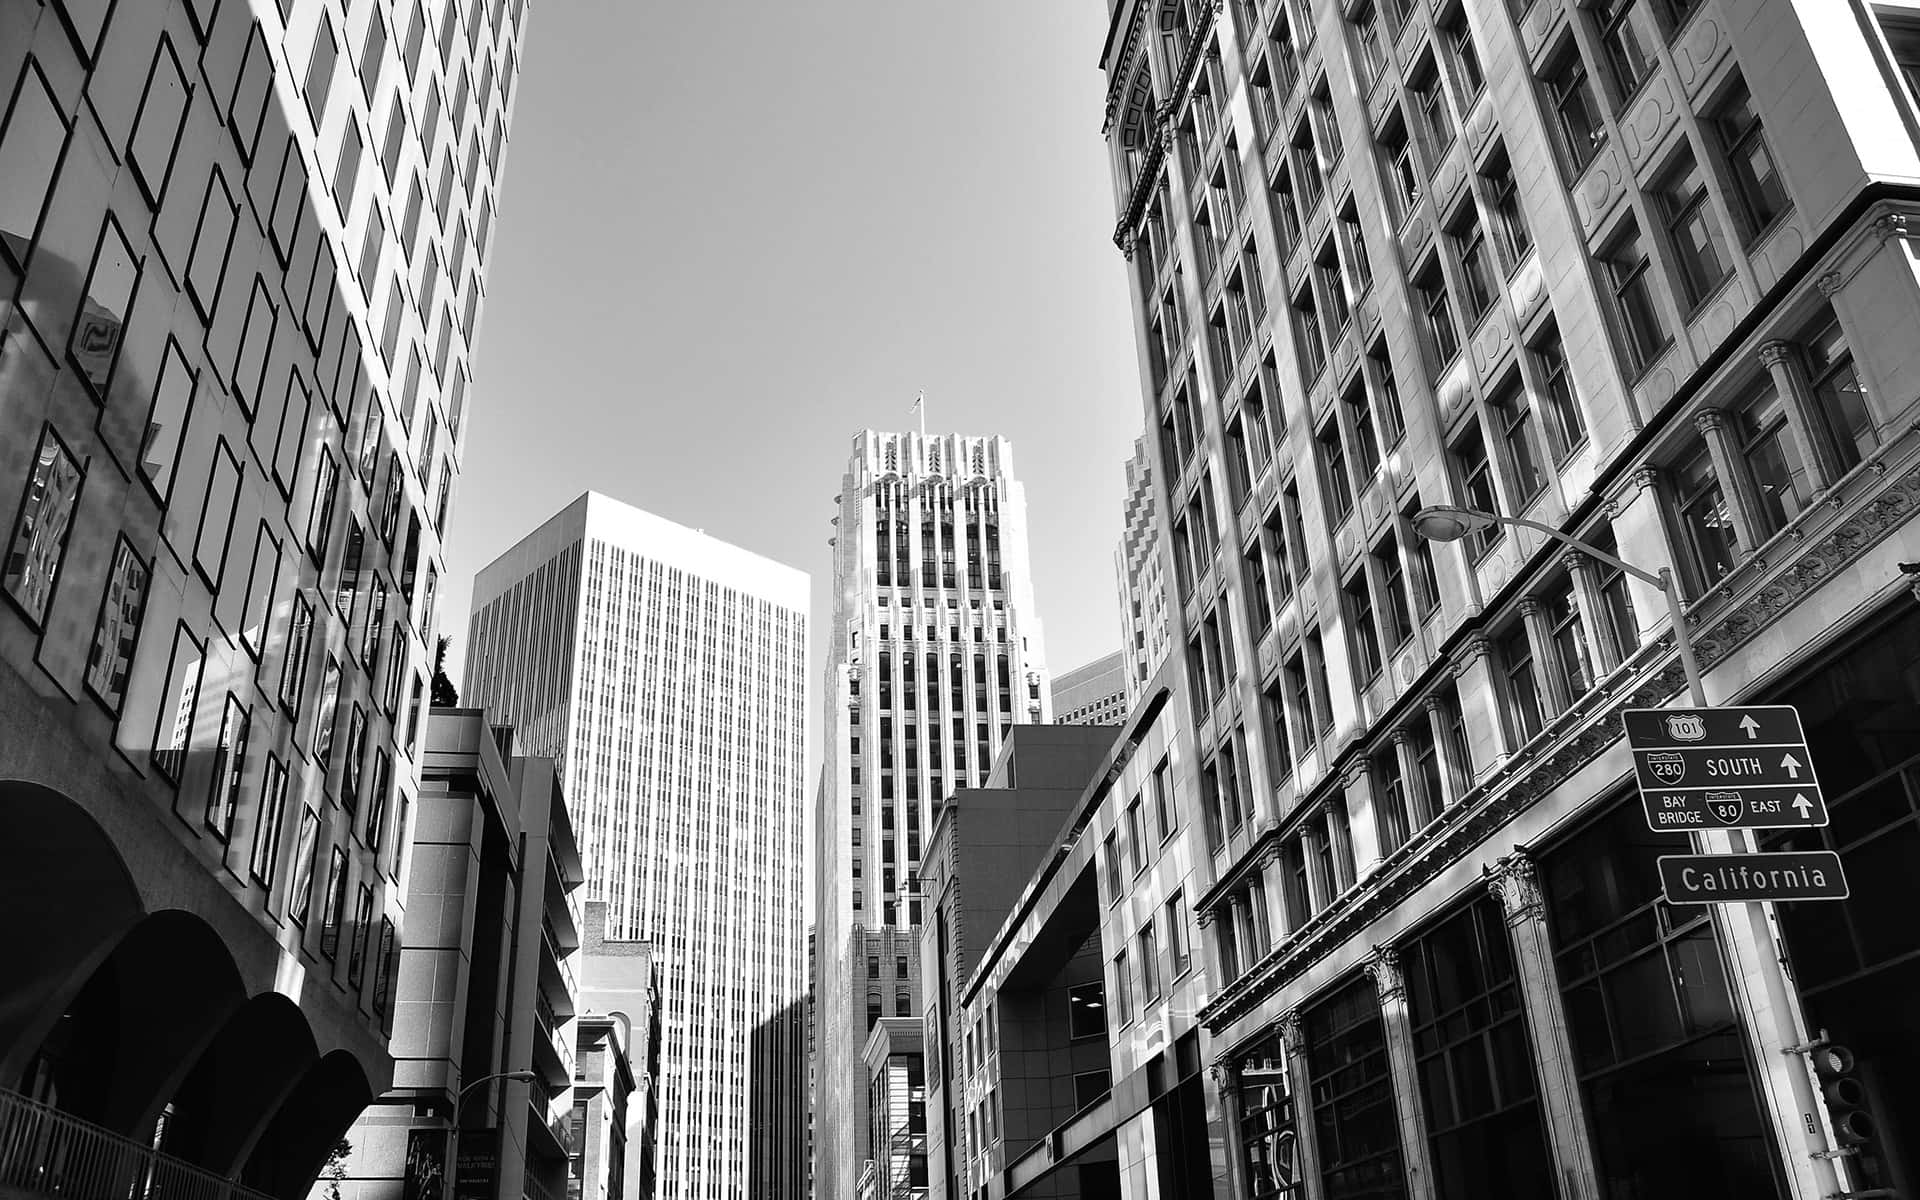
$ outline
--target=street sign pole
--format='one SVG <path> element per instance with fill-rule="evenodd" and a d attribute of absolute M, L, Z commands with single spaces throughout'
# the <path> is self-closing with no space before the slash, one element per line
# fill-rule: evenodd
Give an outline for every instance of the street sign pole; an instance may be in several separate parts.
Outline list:
<path fill-rule="evenodd" d="M 1842 1179 L 1833 1156 L 1828 1112 L 1813 1085 L 1810 1062 L 1791 1048 L 1809 1044 L 1799 1003 L 1785 979 L 1777 947 L 1785 945 L 1777 933 L 1777 918 L 1769 902 L 1745 902 L 1734 905 L 1711 905 L 1710 911 L 1736 961 L 1729 982 L 1744 993 L 1749 990 L 1748 971 L 1738 969 L 1743 958 L 1761 978 L 1771 1029 L 1756 1039 L 1762 1052 L 1758 1064 L 1764 1077 L 1784 1075 L 1799 1122 L 1784 1119 L 1782 1144 L 1802 1143 L 1814 1187 L 1810 1200 L 1842 1192 L 1851 1185 Z M 1677 581 L 1670 566 L 1660 568 L 1658 579 L 1665 599 L 1691 703 L 1702 710 L 1710 706 L 1684 614 Z M 1722 843 L 1730 856 L 1754 853 L 1752 835 L 1744 829 L 1690 833 L 1696 851 L 1714 852 Z M 1798 1060 L 1797 1066 L 1777 1075 L 1768 1053 L 1776 1051 Z M 1748 994 L 1743 1006 L 1752 1017 L 1759 1018 L 1760 998 Z M 1755 1035 L 1762 1034 L 1755 1019 Z"/>

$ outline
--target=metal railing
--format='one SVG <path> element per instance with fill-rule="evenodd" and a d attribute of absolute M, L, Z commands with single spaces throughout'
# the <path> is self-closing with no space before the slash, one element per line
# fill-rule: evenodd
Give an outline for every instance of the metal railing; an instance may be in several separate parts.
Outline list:
<path fill-rule="evenodd" d="M 0 1189 L 18 1189 L 34 1195 L 66 1197 L 72 1200 L 273 1200 L 266 1195 L 10 1091 L 0 1090 Z"/>

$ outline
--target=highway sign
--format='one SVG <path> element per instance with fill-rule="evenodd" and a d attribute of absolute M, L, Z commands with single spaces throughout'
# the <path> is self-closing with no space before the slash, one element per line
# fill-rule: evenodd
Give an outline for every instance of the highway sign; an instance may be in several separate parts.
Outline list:
<path fill-rule="evenodd" d="M 1788 705 L 1714 708 L 1626 710 L 1623 717 L 1649 829 L 1674 832 L 1716 828 L 1808 828 L 1828 825 L 1828 815 L 1796 709 Z"/>
<path fill-rule="evenodd" d="M 1835 900 L 1848 898 L 1849 892 L 1838 855 L 1831 850 L 1723 855 L 1679 855 L 1659 857 L 1658 866 L 1666 899 L 1672 904 L 1722 903 L 1765 901 Z"/>

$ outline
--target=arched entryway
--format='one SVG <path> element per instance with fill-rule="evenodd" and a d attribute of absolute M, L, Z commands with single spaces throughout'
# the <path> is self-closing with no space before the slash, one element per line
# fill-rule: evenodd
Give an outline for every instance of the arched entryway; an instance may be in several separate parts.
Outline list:
<path fill-rule="evenodd" d="M 278 1109 L 320 1057 L 307 1021 L 293 1001 L 275 992 L 251 997 L 236 1011 L 203 1052 L 174 1095 L 163 1151 L 220 1175 L 231 1175 L 250 1153 Z"/>
<path fill-rule="evenodd" d="M 326 1054 L 307 1071 L 283 1103 L 250 1153 L 241 1174 L 242 1183 L 286 1200 L 299 1200 L 307 1194 L 326 1158 L 327 1152 L 375 1096 L 359 1061 L 345 1050 Z"/>

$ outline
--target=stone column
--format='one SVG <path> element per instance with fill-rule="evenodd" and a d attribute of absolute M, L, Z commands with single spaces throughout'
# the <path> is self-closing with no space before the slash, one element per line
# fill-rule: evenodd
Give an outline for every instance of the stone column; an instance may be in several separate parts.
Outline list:
<path fill-rule="evenodd" d="M 1303 1016 L 1297 1008 L 1282 1014 L 1276 1025 L 1285 1052 L 1294 1107 L 1297 1153 L 1297 1171 L 1306 1200 L 1320 1200 L 1323 1194 L 1318 1147 L 1312 1132 L 1311 1075 L 1307 1059 Z"/>
<path fill-rule="evenodd" d="M 1834 442 L 1834 431 L 1815 400 L 1799 350 L 1794 344 L 1783 340 L 1772 340 L 1761 344 L 1759 355 L 1792 418 L 1789 424 L 1796 438 L 1803 462 L 1809 474 L 1810 493 L 1816 494 L 1829 487 L 1845 473 Z"/>
<path fill-rule="evenodd" d="M 1364 964 L 1377 989 L 1395 1107 L 1398 1120 L 1408 1200 L 1433 1200 L 1435 1194 L 1423 1116 L 1420 1107 L 1420 1089 L 1406 991 L 1396 952 L 1391 946 L 1376 946 Z"/>
<path fill-rule="evenodd" d="M 1714 469 L 1733 520 L 1741 551 L 1748 556 L 1765 540 L 1766 523 L 1759 509 L 1752 481 L 1734 438 L 1727 413 L 1718 409 L 1704 409 L 1697 415 L 1696 422 L 1703 435 Z"/>
<path fill-rule="evenodd" d="M 1284 869 L 1280 843 L 1276 841 L 1266 850 L 1259 866 L 1265 896 L 1270 948 L 1285 938 L 1292 927 L 1287 917 L 1285 902 Z"/>
<path fill-rule="evenodd" d="M 1535 682 L 1543 710 L 1543 723 L 1550 721 L 1566 710 L 1570 703 L 1569 690 L 1560 672 L 1548 617 L 1542 604 L 1534 596 L 1524 596 L 1519 603 L 1526 636 L 1533 659 Z"/>
<path fill-rule="evenodd" d="M 1347 806 L 1349 830 L 1353 845 L 1356 881 L 1363 880 L 1378 868 L 1383 857 L 1379 820 L 1368 760 L 1363 754 L 1351 760 L 1342 774 L 1341 780 Z"/>
<path fill-rule="evenodd" d="M 1587 1126 L 1562 999 L 1554 969 L 1534 860 L 1517 849 L 1485 868 L 1488 887 L 1503 908 L 1514 952 L 1515 971 L 1532 1041 L 1544 1121 L 1557 1172 L 1567 1187 L 1567 1200 L 1595 1200 L 1600 1194 L 1597 1168 L 1587 1134 Z"/>
<path fill-rule="evenodd" d="M 1487 773 L 1503 762 L 1510 749 L 1505 744 L 1506 733 L 1493 680 L 1489 640 L 1482 634 L 1475 633 L 1464 642 L 1455 668 L 1456 690 L 1472 763 L 1477 773 Z M 1463 781 L 1469 789 L 1473 782 L 1463 770 Z"/>
<path fill-rule="evenodd" d="M 1423 701 L 1440 768 L 1443 796 L 1435 799 L 1444 807 L 1449 807 L 1460 800 L 1471 783 L 1471 771 L 1468 765 L 1457 762 L 1444 714 L 1444 705 L 1438 693 L 1429 693 Z"/>

